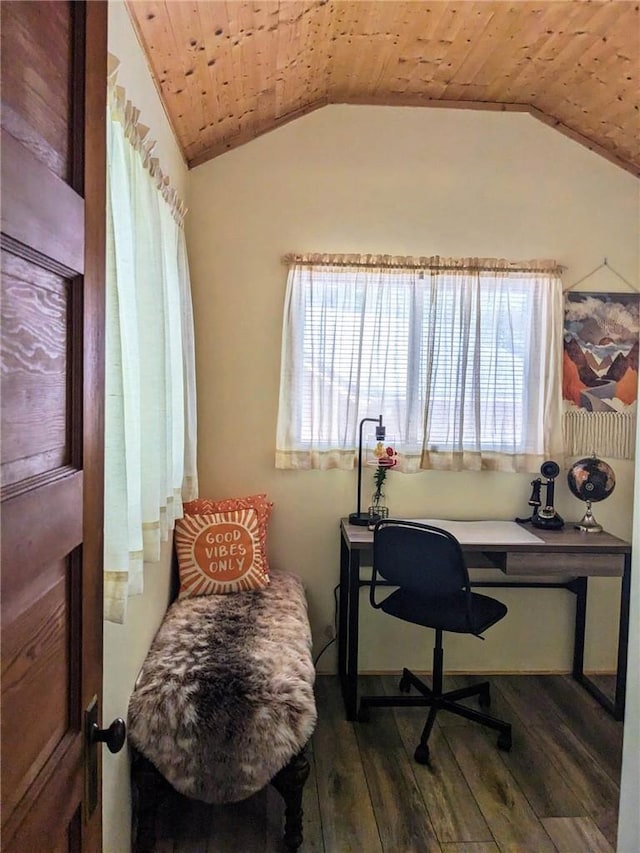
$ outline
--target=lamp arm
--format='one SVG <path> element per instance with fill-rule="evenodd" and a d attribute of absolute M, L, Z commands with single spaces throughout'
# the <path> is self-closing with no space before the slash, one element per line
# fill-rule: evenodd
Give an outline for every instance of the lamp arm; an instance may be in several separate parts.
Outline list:
<path fill-rule="evenodd" d="M 364 418 L 360 421 L 359 428 L 359 444 L 358 467 L 357 496 L 357 513 L 359 517 L 361 513 L 361 492 L 362 470 L 362 451 L 363 429 L 364 424 L 368 422 L 373 422 L 378 424 L 379 431 L 384 429 L 382 415 L 381 413 L 378 418 Z"/>

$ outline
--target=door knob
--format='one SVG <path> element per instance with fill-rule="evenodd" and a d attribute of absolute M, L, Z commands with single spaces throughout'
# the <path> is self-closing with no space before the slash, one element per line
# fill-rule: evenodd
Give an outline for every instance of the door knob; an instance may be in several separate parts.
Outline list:
<path fill-rule="evenodd" d="M 90 728 L 90 739 L 92 743 L 101 742 L 105 743 L 111 753 L 116 753 L 120 751 L 125 743 L 126 733 L 126 724 L 122 718 L 115 718 L 107 729 L 100 729 L 94 721 Z"/>
<path fill-rule="evenodd" d="M 126 737 L 126 726 L 124 720 L 120 718 L 115 719 L 107 729 L 100 729 L 98 725 L 98 697 L 94 696 L 85 711 L 84 730 L 86 752 L 85 771 L 85 789 L 84 806 L 85 820 L 89 819 L 97 807 L 98 803 L 99 779 L 99 762 L 98 743 L 104 742 L 112 753 L 116 753 L 123 747 Z"/>

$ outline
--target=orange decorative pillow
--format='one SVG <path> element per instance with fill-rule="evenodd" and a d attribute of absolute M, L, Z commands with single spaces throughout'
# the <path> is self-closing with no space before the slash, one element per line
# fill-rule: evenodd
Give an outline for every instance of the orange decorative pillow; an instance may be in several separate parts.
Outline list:
<path fill-rule="evenodd" d="M 267 529 L 271 512 L 274 504 L 269 501 L 265 493 L 252 495 L 238 498 L 229 498 L 218 500 L 214 500 L 206 498 L 199 498 L 184 504 L 183 509 L 185 515 L 202 515 L 254 508 L 257 513 L 261 544 L 264 562 L 264 569 L 267 574 L 269 570 L 267 554 Z"/>
<path fill-rule="evenodd" d="M 212 594 L 222 594 L 262 588 L 268 585 L 269 579 L 265 564 L 261 542 L 257 511 L 253 508 L 201 515 L 187 515 L 176 522 L 175 543 L 179 566 L 180 584 L 179 598 Z"/>

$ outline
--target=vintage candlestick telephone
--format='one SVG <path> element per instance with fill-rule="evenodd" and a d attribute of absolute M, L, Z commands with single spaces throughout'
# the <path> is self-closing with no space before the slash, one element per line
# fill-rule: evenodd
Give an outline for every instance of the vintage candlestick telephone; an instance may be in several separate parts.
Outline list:
<path fill-rule="evenodd" d="M 540 469 L 541 474 L 546 478 L 546 482 L 543 484 L 541 478 L 537 478 L 531 482 L 532 492 L 528 504 L 535 508 L 529 518 L 516 518 L 516 522 L 523 523 L 530 522 L 534 527 L 553 530 L 561 529 L 564 525 L 564 521 L 554 508 L 554 481 L 561 470 L 555 461 L 549 460 L 543 463 Z M 543 508 L 540 495 L 543 485 L 546 487 L 546 501 Z"/>

